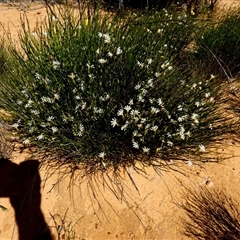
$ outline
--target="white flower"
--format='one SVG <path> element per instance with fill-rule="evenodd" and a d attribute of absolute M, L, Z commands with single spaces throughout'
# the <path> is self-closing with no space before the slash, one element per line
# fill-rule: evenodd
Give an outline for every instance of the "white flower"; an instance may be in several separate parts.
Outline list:
<path fill-rule="evenodd" d="M 178 122 L 181 122 L 185 119 L 182 117 L 178 117 L 177 121 L 178 119 Z"/>
<path fill-rule="evenodd" d="M 174 68 L 172 66 L 168 66 L 168 70 L 172 71 L 171 70 Z"/>
<path fill-rule="evenodd" d="M 144 64 L 138 61 L 137 60 L 137 65 L 141 68 L 145 67 L 144 66 Z"/>
<path fill-rule="evenodd" d="M 83 102 L 81 106 L 81 108 L 83 111 L 86 107 L 86 102 Z"/>
<path fill-rule="evenodd" d="M 31 106 L 28 102 L 25 106 L 25 108 L 27 108 L 31 107 Z"/>
<path fill-rule="evenodd" d="M 53 14 L 52 19 L 52 20 L 57 22 L 58 21 L 58 17 L 57 19 Z"/>
<path fill-rule="evenodd" d="M 173 137 L 172 136 L 168 131 L 167 136 L 169 138 Z"/>
<path fill-rule="evenodd" d="M 125 131 L 127 129 L 128 123 L 127 121 L 121 128 L 121 130 Z"/>
<path fill-rule="evenodd" d="M 71 80 L 75 80 L 73 79 L 77 76 L 73 73 L 72 73 L 69 75 L 68 76 Z"/>
<path fill-rule="evenodd" d="M 139 95 L 138 96 L 138 102 L 145 102 L 145 100 L 141 94 Z"/>
<path fill-rule="evenodd" d="M 200 102 L 198 101 L 194 103 L 196 104 L 195 105 L 198 107 L 200 106 Z"/>
<path fill-rule="evenodd" d="M 148 86 L 151 87 L 153 86 L 153 79 L 149 79 L 148 82 Z"/>
<path fill-rule="evenodd" d="M 85 131 L 84 130 L 84 127 L 81 123 L 79 126 L 80 133 L 81 132 Z"/>
<path fill-rule="evenodd" d="M 137 144 L 134 140 L 133 143 L 133 148 L 139 149 L 139 147 L 138 142 Z"/>
<path fill-rule="evenodd" d="M 53 116 L 49 116 L 47 119 L 47 121 L 51 121 L 55 118 Z"/>
<path fill-rule="evenodd" d="M 194 123 L 198 124 L 199 122 L 198 118 L 198 114 L 193 113 L 191 117 L 194 122 Z"/>
<path fill-rule="evenodd" d="M 210 80 L 214 79 L 215 77 L 212 73 L 210 76 Z"/>
<path fill-rule="evenodd" d="M 97 110 L 96 108 L 96 113 L 100 114 L 104 113 L 104 109 L 100 108 L 98 108 Z"/>
<path fill-rule="evenodd" d="M 158 127 L 159 126 L 154 125 L 156 126 L 151 127 L 151 130 L 155 132 L 157 131 Z M 146 127 L 145 126 L 145 128 L 146 128 Z"/>
<path fill-rule="evenodd" d="M 210 97 L 210 92 L 209 92 L 205 94 L 206 99 L 207 98 Z"/>
<path fill-rule="evenodd" d="M 156 76 L 158 78 L 161 74 L 158 72 L 156 72 L 155 74 L 155 78 Z"/>
<path fill-rule="evenodd" d="M 21 100 L 17 100 L 17 104 L 20 105 L 22 105 L 22 101 Z"/>
<path fill-rule="evenodd" d="M 123 108 L 128 112 L 131 110 L 131 106 L 128 105 Z"/>
<path fill-rule="evenodd" d="M 101 58 L 102 59 L 100 59 L 97 61 L 101 64 L 103 64 L 107 62 L 107 60 Z"/>
<path fill-rule="evenodd" d="M 153 103 L 155 100 L 156 99 L 149 98 L 149 101 L 152 105 Z"/>
<path fill-rule="evenodd" d="M 188 160 L 187 159 L 186 163 L 190 168 L 193 164 L 192 161 Z"/>
<path fill-rule="evenodd" d="M 164 106 L 163 102 L 161 98 L 160 97 L 157 101 L 158 105 L 162 107 Z"/>
<path fill-rule="evenodd" d="M 139 90 L 141 88 L 141 84 L 137 84 L 134 88 L 136 89 L 134 90 Z"/>
<path fill-rule="evenodd" d="M 195 83 L 194 83 L 191 88 L 193 89 L 196 88 L 197 84 Z"/>
<path fill-rule="evenodd" d="M 106 101 L 110 99 L 110 98 L 109 94 L 106 94 L 105 97 L 104 101 L 105 100 Z"/>
<path fill-rule="evenodd" d="M 138 135 L 138 131 L 136 130 L 134 130 L 133 135 L 133 136 L 137 136 Z"/>
<path fill-rule="evenodd" d="M 77 91 L 77 89 L 75 87 L 73 90 L 73 93 L 76 93 Z"/>
<path fill-rule="evenodd" d="M 98 156 L 103 159 L 104 159 L 105 155 L 105 152 L 101 152 L 101 154 L 100 152 Z"/>
<path fill-rule="evenodd" d="M 167 68 L 169 66 L 169 62 L 166 62 L 162 64 L 161 67 L 163 69 Z"/>
<path fill-rule="evenodd" d="M 133 105 L 133 100 L 132 98 L 129 102 L 129 105 Z"/>
<path fill-rule="evenodd" d="M 56 133 L 58 130 L 58 128 L 54 126 L 51 128 L 53 133 Z"/>
<path fill-rule="evenodd" d="M 152 58 L 148 59 L 147 60 L 148 65 L 149 65 L 154 61 L 151 59 Z"/>
<path fill-rule="evenodd" d="M 174 145 L 173 142 L 172 143 L 169 139 L 167 142 L 168 147 L 169 146 L 172 147 Z"/>
<path fill-rule="evenodd" d="M 124 115 L 124 111 L 125 110 L 122 109 L 118 110 L 117 115 L 119 116 L 123 116 Z"/>
<path fill-rule="evenodd" d="M 158 147 L 160 148 L 156 148 L 156 153 L 160 152 L 162 148 L 163 147 Z"/>
<path fill-rule="evenodd" d="M 202 152 L 206 152 L 205 146 L 201 144 L 199 146 L 199 151 Z"/>
<path fill-rule="evenodd" d="M 97 54 L 101 53 L 100 52 L 99 47 L 96 51 Z"/>
<path fill-rule="evenodd" d="M 117 50 L 116 54 L 119 55 L 123 52 L 122 51 L 120 47 L 118 47 Z"/>
<path fill-rule="evenodd" d="M 35 128 L 34 127 L 30 127 L 29 129 L 29 133 L 31 133 L 35 131 Z"/>
<path fill-rule="evenodd" d="M 60 63 L 59 61 L 53 61 L 53 69 L 55 69 L 55 70 L 59 67 Z"/>
<path fill-rule="evenodd" d="M 42 134 L 41 134 L 35 138 L 38 140 L 40 140 L 44 139 L 44 135 Z"/>
<path fill-rule="evenodd" d="M 185 140 L 185 128 L 182 126 L 180 126 L 180 129 L 179 134 L 182 140 Z"/>
<path fill-rule="evenodd" d="M 141 93 L 144 97 L 146 95 L 148 91 L 146 89 L 142 89 L 142 93 Z"/>
<path fill-rule="evenodd" d="M 158 113 L 159 111 L 160 110 L 154 107 L 151 107 L 151 113 L 154 114 Z"/>
<path fill-rule="evenodd" d="M 41 75 L 37 73 L 35 73 L 35 78 L 39 80 L 41 79 Z M 23 94 L 24 89 L 22 92 Z"/>
<path fill-rule="evenodd" d="M 142 148 L 144 153 L 149 153 L 150 149 L 151 148 L 144 147 Z"/>
<path fill-rule="evenodd" d="M 54 99 L 59 100 L 60 96 L 58 94 L 54 94 Z"/>
<path fill-rule="evenodd" d="M 130 114 L 134 116 L 137 115 L 139 115 L 141 113 L 137 110 L 131 110 Z"/>
<path fill-rule="evenodd" d="M 103 34 L 105 44 L 106 43 L 110 43 L 110 39 L 111 41 L 109 34 Z"/>
<path fill-rule="evenodd" d="M 53 101 L 48 97 L 42 96 L 44 97 L 41 97 L 42 102 L 46 102 L 51 103 Z"/>
<path fill-rule="evenodd" d="M 185 85 L 186 81 L 184 80 L 180 80 L 180 82 L 182 86 Z"/>
<path fill-rule="evenodd" d="M 212 97 L 208 100 L 211 102 L 214 102 L 214 97 Z"/>
<path fill-rule="evenodd" d="M 141 123 L 145 123 L 147 119 L 145 118 L 141 118 Z"/>
<path fill-rule="evenodd" d="M 116 118 L 113 118 L 111 121 L 111 122 L 112 127 L 116 127 L 114 126 L 118 125 Z"/>
<path fill-rule="evenodd" d="M 184 134 L 189 137 L 191 136 L 191 132 L 189 131 Z"/>
<path fill-rule="evenodd" d="M 184 132 L 180 131 L 179 133 L 182 140 L 185 140 L 185 137 Z"/>
<path fill-rule="evenodd" d="M 31 110 L 31 114 L 32 113 L 36 115 L 39 115 L 41 113 L 37 110 Z"/>
<path fill-rule="evenodd" d="M 17 123 L 15 123 L 11 125 L 11 127 L 17 129 L 19 126 L 19 124 Z"/>
<path fill-rule="evenodd" d="M 91 66 L 88 62 L 86 65 L 88 67 L 88 71 L 90 68 L 94 69 L 96 67 L 92 64 Z M 99 54 L 99 49 L 97 51 Z"/>
<path fill-rule="evenodd" d="M 104 35 L 100 32 L 99 31 L 98 35 L 100 38 Z"/>
<path fill-rule="evenodd" d="M 109 52 L 106 54 L 110 57 L 112 57 L 114 55 L 110 52 Z"/>
<path fill-rule="evenodd" d="M 27 145 L 30 144 L 30 140 L 29 139 L 25 139 L 23 142 L 23 144 Z"/>
<path fill-rule="evenodd" d="M 48 125 L 44 122 L 41 122 L 40 125 L 40 126 L 44 128 Z"/>
<path fill-rule="evenodd" d="M 174 165 L 174 161 L 173 160 L 169 160 L 168 164 L 170 165 Z"/>
<path fill-rule="evenodd" d="M 149 124 L 148 123 L 145 127 L 145 129 L 149 129 L 151 125 Z"/>

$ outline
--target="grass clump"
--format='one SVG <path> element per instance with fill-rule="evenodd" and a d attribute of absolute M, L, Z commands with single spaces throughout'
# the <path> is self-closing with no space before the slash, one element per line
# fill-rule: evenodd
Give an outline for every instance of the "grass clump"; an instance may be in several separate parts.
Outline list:
<path fill-rule="evenodd" d="M 225 239 L 229 239 L 236 240 L 240 238 L 240 231 L 239 210 L 238 203 L 227 194 L 214 188 L 210 189 L 205 187 L 196 191 L 190 190 L 185 194 L 186 203 L 182 206 L 189 219 L 183 221 L 184 230 L 184 234 L 192 239 L 205 240 Z"/>
<path fill-rule="evenodd" d="M 234 75 L 238 74 L 240 71 L 240 10 L 236 9 L 238 10 L 232 11 L 225 16 L 220 17 L 217 21 L 213 19 L 206 22 L 205 26 L 202 27 L 199 34 L 200 36 L 197 40 L 197 53 L 196 55 L 199 61 L 201 61 L 203 65 L 207 67 L 211 73 L 216 74 L 226 75 L 226 73 L 231 76 L 231 74 Z"/>
<path fill-rule="evenodd" d="M 26 19 L 22 19 L 23 31 L 20 38 L 21 44 L 21 51 L 14 47 L 9 48 L 9 53 L 12 57 L 13 66 L 7 77 L 3 78 L 0 84 L 0 104 L 11 114 L 13 119 L 12 126 L 16 128 L 21 136 L 25 145 L 34 144 L 66 154 L 71 157 L 73 162 L 82 162 L 96 166 L 112 166 L 117 167 L 141 156 L 149 157 L 153 156 L 168 157 L 186 153 L 191 154 L 199 154 L 206 151 L 204 146 L 227 130 L 225 119 L 218 110 L 221 92 L 218 82 L 214 76 L 210 76 L 206 79 L 202 79 L 198 76 L 193 76 L 192 72 L 182 67 L 177 67 L 172 64 L 179 54 L 188 44 L 191 39 L 191 22 L 184 13 L 172 14 L 165 10 L 146 15 L 137 13 L 121 17 L 117 15 L 107 15 L 98 10 L 91 16 L 85 14 L 85 9 L 74 10 L 66 7 L 60 7 L 55 10 L 49 6 L 47 23 L 32 34 Z"/>

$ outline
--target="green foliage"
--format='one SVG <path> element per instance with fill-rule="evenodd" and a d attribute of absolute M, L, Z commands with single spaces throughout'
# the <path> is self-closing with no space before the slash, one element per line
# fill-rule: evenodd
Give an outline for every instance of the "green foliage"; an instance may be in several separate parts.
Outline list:
<path fill-rule="evenodd" d="M 239 9 L 229 13 L 226 17 L 219 19 L 218 22 L 214 21 L 208 22 L 202 27 L 200 32 L 200 36 L 197 40 L 197 47 L 198 45 L 197 54 L 197 58 L 208 68 L 211 73 L 224 73 L 223 69 L 228 72 L 235 74 L 240 71 L 240 13 Z"/>
<path fill-rule="evenodd" d="M 3 40 L 1 38 L 0 49 L 0 76 L 5 75 L 8 70 L 9 60 L 7 55 L 7 51 L 5 49 L 5 45 Z"/>
<path fill-rule="evenodd" d="M 74 161 L 95 165 L 118 167 L 122 163 L 141 156 L 167 156 L 205 152 L 205 145 L 227 130 L 224 116 L 217 111 L 220 98 L 220 87 L 214 76 L 204 79 L 192 75 L 190 71 L 184 67 L 176 67 L 172 64 L 179 54 L 189 43 L 191 34 L 190 19 L 181 13 L 172 14 L 165 10 L 149 14 L 134 13 L 126 17 L 121 17 L 117 15 L 107 15 L 98 10 L 91 16 L 85 16 L 85 11 L 80 9 L 78 13 L 65 7 L 54 11 L 49 7 L 48 21 L 37 32 L 31 33 L 26 18 L 22 19 L 23 31 L 21 37 L 21 50 L 14 48 L 9 49 L 14 65 L 7 77 L 2 79 L 0 86 L 0 104 L 14 117 L 12 127 L 16 128 L 23 139 L 24 144 L 36 144 L 45 148 L 53 149 L 73 157 Z"/>

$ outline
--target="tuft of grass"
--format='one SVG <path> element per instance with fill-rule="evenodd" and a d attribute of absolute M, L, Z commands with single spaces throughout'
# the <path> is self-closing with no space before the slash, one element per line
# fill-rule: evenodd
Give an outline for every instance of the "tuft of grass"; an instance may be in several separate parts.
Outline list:
<path fill-rule="evenodd" d="M 67 209 L 63 217 L 58 214 L 54 214 L 53 216 L 50 212 L 51 217 L 54 222 L 54 228 L 56 229 L 57 235 L 57 240 L 72 240 L 76 239 L 76 234 L 75 229 L 74 229 L 76 225 L 81 218 L 80 218 L 74 223 L 71 221 L 68 223 L 66 220 L 68 209 Z"/>
<path fill-rule="evenodd" d="M 196 190 L 188 190 L 184 195 L 186 200 L 182 207 L 185 212 L 187 216 L 187 219 L 183 219 L 184 234 L 192 239 L 205 240 L 226 239 L 230 239 L 235 240 L 240 239 L 240 233 L 239 204 L 229 195 L 224 192 L 214 188 L 201 187 L 200 189 Z"/>
<path fill-rule="evenodd" d="M 191 41 L 192 25 L 192 18 L 188 18 L 185 13 L 163 10 L 158 12 L 146 13 L 139 12 L 125 15 L 107 14 L 96 8 L 94 13 L 90 15 L 88 9 L 79 7 L 78 11 L 71 9 L 67 6 L 53 7 L 47 5 L 48 15 L 46 23 L 35 32 L 31 32 L 27 17 L 22 18 L 22 31 L 20 35 L 21 49 L 12 46 L 6 51 L 11 56 L 12 68 L 0 83 L 0 103 L 12 116 L 12 126 L 18 131 L 25 145 L 35 144 L 46 149 L 52 149 L 55 153 L 68 155 L 73 163 L 81 163 L 103 169 L 110 166 L 117 168 L 121 165 L 134 163 L 137 159 L 146 164 L 152 164 L 151 157 L 156 156 L 168 159 L 185 153 L 199 156 L 207 151 L 205 146 L 230 130 L 224 109 L 219 110 L 219 105 L 222 101 L 222 86 L 213 75 L 204 78 L 194 75 L 192 70 L 181 65 L 177 66 L 173 64 L 181 52 Z"/>
<path fill-rule="evenodd" d="M 196 43 L 197 47 L 197 52 L 196 54 L 198 61 L 202 62 L 203 66 L 207 67 L 211 73 L 220 75 L 225 76 L 226 74 L 230 76 L 238 74 L 240 70 L 240 13 L 240 9 L 235 9 L 234 11 L 230 11 L 225 17 L 225 15 L 221 17 L 216 21 L 215 19 L 209 19 L 203 27 L 201 28 L 199 33 L 200 37 L 198 38 Z"/>

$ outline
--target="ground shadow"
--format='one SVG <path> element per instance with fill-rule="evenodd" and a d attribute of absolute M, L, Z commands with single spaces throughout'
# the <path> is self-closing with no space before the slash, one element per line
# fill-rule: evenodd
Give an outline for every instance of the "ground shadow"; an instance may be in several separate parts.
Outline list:
<path fill-rule="evenodd" d="M 18 228 L 19 240 L 53 240 L 51 234 L 40 208 L 41 200 L 41 196 L 40 189 L 41 179 L 39 173 L 39 162 L 36 160 L 30 160 L 20 163 L 19 165 L 9 160 L 4 159 L 0 159 L 0 197 L 8 197 L 15 211 L 15 217 Z"/>

